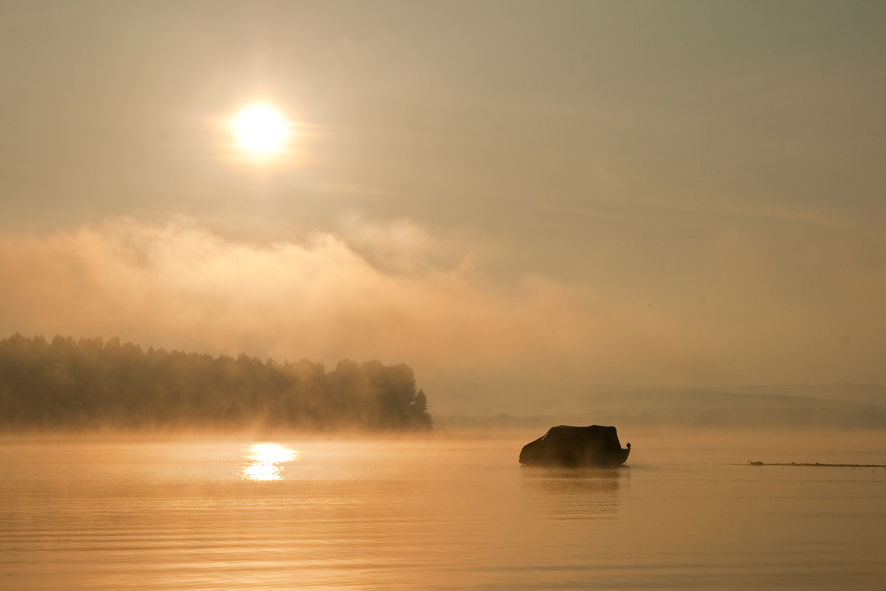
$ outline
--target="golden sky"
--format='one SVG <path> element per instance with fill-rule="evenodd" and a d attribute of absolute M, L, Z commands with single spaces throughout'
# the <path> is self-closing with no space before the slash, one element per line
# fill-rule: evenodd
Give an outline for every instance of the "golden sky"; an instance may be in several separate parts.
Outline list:
<path fill-rule="evenodd" d="M 435 411 L 507 411 L 512 401 L 621 388 L 886 381 L 886 4 L 879 2 L 260 2 L 151 2 L 0 2 L 0 333 L 117 337 L 150 346 L 334 363 L 343 357 L 411 364 Z M 286 122 L 287 147 L 251 158 L 232 135 L 232 117 L 254 103 L 270 105 Z"/>

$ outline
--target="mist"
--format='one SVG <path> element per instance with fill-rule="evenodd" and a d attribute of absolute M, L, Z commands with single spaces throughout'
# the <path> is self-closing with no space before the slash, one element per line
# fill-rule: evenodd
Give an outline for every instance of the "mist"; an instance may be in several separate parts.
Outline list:
<path fill-rule="evenodd" d="M 106 427 L 125 429 L 242 430 L 246 429 L 328 431 L 403 431 L 431 429 L 432 422 L 423 390 L 417 390 L 413 370 L 405 365 L 385 366 L 377 361 L 356 362 L 342 359 L 331 372 L 307 360 L 280 364 L 240 354 L 237 358 L 142 348 L 116 339 L 88 339 L 25 337 L 17 334 L 0 341 L 0 429 L 32 429 L 39 428 L 85 430 Z"/>
<path fill-rule="evenodd" d="M 282 588 L 523 590 L 734 589 L 822 591 L 881 588 L 886 577 L 886 306 L 886 2 L 588 1 L 243 0 L 0 2 L 0 582 L 11 589 L 133 590 Z"/>
<path fill-rule="evenodd" d="M 512 281 L 494 278 L 483 245 L 467 243 L 454 246 L 415 223 L 384 225 L 354 221 L 341 233 L 315 231 L 290 240 L 265 241 L 227 238 L 183 217 L 164 223 L 148 223 L 128 218 L 111 218 L 102 222 L 44 234 L 4 232 L 0 237 L 0 266 L 4 271 L 4 288 L 0 293 L 0 332 L 32 335 L 117 338 L 150 347 L 288 360 L 307 359 L 333 366 L 340 359 L 378 359 L 388 364 L 405 363 L 412 366 L 435 401 L 431 408 L 445 412 L 508 412 L 522 403 L 601 391 L 656 387 L 750 386 L 783 383 L 879 382 L 886 379 L 876 346 L 884 331 L 882 315 L 869 315 L 886 280 L 877 272 L 844 280 L 845 289 L 805 297 L 789 306 L 769 267 L 753 249 L 742 249 L 734 238 L 719 253 L 730 263 L 705 269 L 713 287 L 677 303 L 616 300 L 600 295 L 611 290 L 611 284 L 563 280 L 539 274 L 524 274 Z M 856 293 L 852 310 L 829 305 L 849 291 Z M 669 289 L 680 293 L 678 277 Z"/>

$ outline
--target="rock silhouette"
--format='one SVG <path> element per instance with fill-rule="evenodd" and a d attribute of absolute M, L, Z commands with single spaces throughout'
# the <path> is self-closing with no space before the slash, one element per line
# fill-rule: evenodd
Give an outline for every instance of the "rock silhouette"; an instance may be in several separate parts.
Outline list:
<path fill-rule="evenodd" d="M 522 448 L 519 459 L 520 464 L 531 466 L 569 466 L 573 467 L 584 466 L 610 467 L 619 466 L 625 462 L 630 452 L 629 442 L 626 449 L 621 449 L 615 426 L 601 426 L 593 425 L 584 427 L 572 426 L 554 426 L 542 437 L 529 443 Z"/>

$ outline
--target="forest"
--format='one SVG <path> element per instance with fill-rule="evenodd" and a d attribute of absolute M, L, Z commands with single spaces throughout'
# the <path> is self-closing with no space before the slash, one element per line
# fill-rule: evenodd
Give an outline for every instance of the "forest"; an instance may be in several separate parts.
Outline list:
<path fill-rule="evenodd" d="M 327 372 L 322 364 L 306 360 L 279 363 L 270 359 L 265 361 L 242 354 L 232 357 L 151 348 L 144 350 L 134 343 L 123 343 L 118 339 L 56 337 L 48 342 L 43 336 L 27 337 L 17 334 L 0 341 L 0 429 L 83 429 L 101 427 L 132 429 L 234 429 L 261 428 L 327 431 L 354 429 L 373 431 L 430 430 L 432 422 L 423 390 L 417 390 L 413 370 L 406 365 L 384 365 L 378 361 L 339 361 L 334 370 Z"/>

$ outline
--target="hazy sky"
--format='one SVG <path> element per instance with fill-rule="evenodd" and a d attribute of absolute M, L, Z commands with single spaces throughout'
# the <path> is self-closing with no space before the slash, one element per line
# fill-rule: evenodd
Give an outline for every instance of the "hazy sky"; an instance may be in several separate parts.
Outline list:
<path fill-rule="evenodd" d="M 886 381 L 886 2 L 518 2 L 259 2 L 97 2 L 0 1 L 0 334 L 110 336 L 159 347 L 322 361 L 331 367 L 343 357 L 411 364 L 435 412 L 505 412 L 517 401 L 614 388 Z M 294 122 L 292 149 L 272 161 L 258 163 L 237 153 L 226 123 L 240 108 L 259 100 L 272 104 Z"/>

